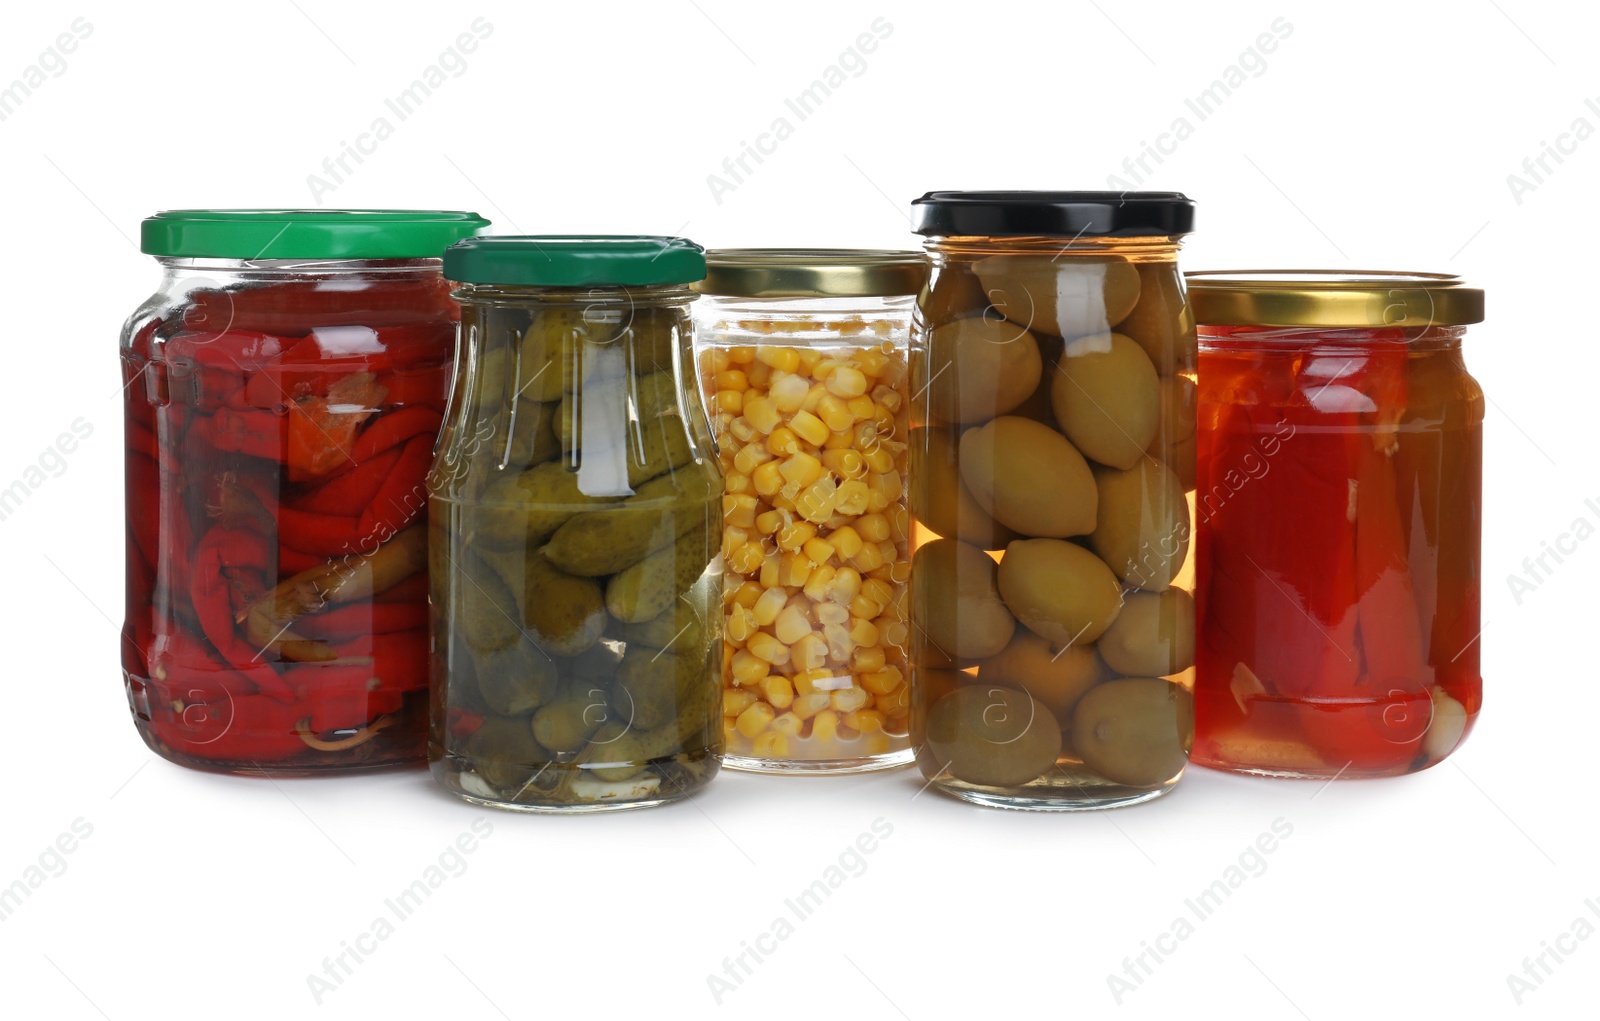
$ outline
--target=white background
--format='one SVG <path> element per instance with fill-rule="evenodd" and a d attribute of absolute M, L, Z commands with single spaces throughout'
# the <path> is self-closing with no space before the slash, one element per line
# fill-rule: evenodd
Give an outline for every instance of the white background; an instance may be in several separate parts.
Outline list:
<path fill-rule="evenodd" d="M 5 598 L 4 759 L 11 763 L 0 824 L 0 887 L 22 876 L 76 819 L 93 831 L 0 927 L 0 1012 L 10 1017 L 618 1017 L 1173 1017 L 1269 1018 L 1594 1016 L 1600 940 L 1566 937 L 1579 917 L 1600 927 L 1591 762 L 1600 704 L 1593 650 L 1600 541 L 1586 541 L 1518 604 L 1506 580 L 1581 519 L 1600 523 L 1593 366 L 1600 105 L 1593 5 L 1340 3 L 740 4 L 727 0 L 625 4 L 170 2 L 159 5 L 7 3 L 0 35 L 0 85 L 21 74 L 80 16 L 93 31 L 2 123 L 6 377 L 0 487 L 19 477 L 80 416 L 94 432 L 0 528 Z M 314 204 L 307 178 L 385 114 L 394 132 L 320 200 L 331 206 L 475 208 L 505 232 L 679 232 L 707 245 L 909 246 L 907 203 L 931 188 L 1098 188 L 1182 114 L 1194 130 L 1142 185 L 1188 192 L 1199 204 L 1185 267 L 1345 266 L 1460 272 L 1488 290 L 1489 321 L 1469 331 L 1467 360 L 1487 391 L 1483 662 L 1488 692 L 1481 724 L 1458 756 L 1406 780 L 1317 784 L 1247 780 L 1195 769 L 1171 796 L 1140 808 L 1065 816 L 984 811 L 919 789 L 915 771 L 834 780 L 724 776 L 686 805 L 602 818 L 529 818 L 477 809 L 437 791 L 424 771 L 282 783 L 201 775 L 154 758 L 135 736 L 117 675 L 123 535 L 116 331 L 158 278 L 134 243 L 141 218 L 161 208 Z M 718 1007 L 706 983 L 879 818 L 893 834 Z M 307 983 L 480 818 L 493 828 L 446 883 L 317 1005 Z M 1118 1004 L 1107 983 L 1279 819 L 1293 830 L 1252 876 Z M 493 34 L 403 123 L 384 107 L 481 16 Z M 803 123 L 784 107 L 881 16 L 893 34 Z M 1203 122 L 1185 107 L 1281 17 L 1293 33 Z M 795 131 L 718 203 L 705 179 L 783 115 Z M 1506 180 L 1580 117 L 1592 127 L 1519 203 Z M 1549 945 L 1573 950 L 1518 1007 L 1506 979 Z"/>

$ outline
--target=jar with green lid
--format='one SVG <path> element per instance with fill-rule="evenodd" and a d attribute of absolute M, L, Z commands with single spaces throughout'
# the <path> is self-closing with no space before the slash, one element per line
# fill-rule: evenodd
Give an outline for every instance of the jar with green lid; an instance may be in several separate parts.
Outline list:
<path fill-rule="evenodd" d="M 161 265 L 161 283 L 124 325 L 121 342 L 125 423 L 127 605 L 120 658 L 134 724 L 151 749 L 179 764 L 218 771 L 276 775 L 346 771 L 422 763 L 428 718 L 425 478 L 448 395 L 458 315 L 440 270 L 443 249 L 488 225 L 473 213 L 417 210 L 177 210 L 144 220 L 140 247 Z"/>
<path fill-rule="evenodd" d="M 463 313 L 455 385 L 433 470 L 429 516 L 434 639 L 429 757 L 436 780 L 470 802 L 526 811 L 583 812 L 650 806 L 686 797 L 713 778 L 722 746 L 717 667 L 721 653 L 719 517 L 722 483 L 703 406 L 693 387 L 689 286 L 705 275 L 704 251 L 690 242 L 670 238 L 544 236 L 475 238 L 445 252 L 445 269 Z"/>
<path fill-rule="evenodd" d="M 910 761 L 906 602 L 909 574 L 907 353 L 914 299 L 926 279 L 925 259 L 918 252 L 828 249 L 727 249 L 708 252 L 708 277 L 696 288 L 706 296 L 696 307 L 698 363 L 725 474 L 721 540 L 726 569 L 721 601 L 726 627 L 721 659 L 723 727 L 728 747 L 724 765 L 762 772 L 851 772 L 900 766 Z"/>

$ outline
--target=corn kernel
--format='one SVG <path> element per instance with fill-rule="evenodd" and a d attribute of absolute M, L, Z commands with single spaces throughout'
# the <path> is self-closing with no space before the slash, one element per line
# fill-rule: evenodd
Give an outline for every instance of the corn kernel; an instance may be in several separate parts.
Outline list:
<path fill-rule="evenodd" d="M 787 375 L 774 382 L 768 395 L 779 412 L 791 415 L 801 408 L 811 387 L 806 378 L 798 375 Z"/>
<path fill-rule="evenodd" d="M 837 660 L 843 661 L 848 659 L 854 649 L 855 644 L 846 625 L 839 623 L 829 623 L 824 626 L 823 633 L 826 640 L 829 653 Z"/>
<path fill-rule="evenodd" d="M 874 707 L 891 719 L 908 714 L 910 710 L 910 685 L 903 684 L 887 694 L 877 695 L 874 700 Z"/>
<path fill-rule="evenodd" d="M 820 712 L 827 710 L 831 703 L 831 692 L 824 690 L 817 690 L 810 693 L 797 695 L 791 706 L 791 711 L 804 720 L 809 720 Z"/>
<path fill-rule="evenodd" d="M 792 737 L 798 737 L 804 727 L 804 721 L 798 716 L 792 712 L 786 712 L 777 716 L 769 726 L 769 733 L 776 733 Z"/>
<path fill-rule="evenodd" d="M 857 617 L 850 623 L 848 634 L 857 647 L 871 647 L 879 644 L 880 638 L 879 630 L 870 620 Z"/>
<path fill-rule="evenodd" d="M 724 492 L 728 494 L 749 494 L 754 490 L 750 476 L 735 472 L 725 472 Z"/>
<path fill-rule="evenodd" d="M 779 549 L 790 552 L 798 552 L 816 533 L 816 526 L 806 521 L 796 521 L 779 530 L 774 537 Z"/>
<path fill-rule="evenodd" d="M 786 553 L 781 557 L 780 566 L 780 580 L 783 585 L 793 588 L 802 588 L 808 579 L 813 567 L 811 560 L 802 553 Z"/>
<path fill-rule="evenodd" d="M 830 670 L 818 667 L 796 673 L 792 679 L 798 696 L 812 695 L 821 692 L 826 695 L 830 688 L 818 686 L 833 680 L 834 674 Z"/>
<path fill-rule="evenodd" d="M 860 516 L 854 526 L 864 540 L 874 543 L 885 541 L 890 538 L 890 521 L 881 513 L 868 513 Z"/>
<path fill-rule="evenodd" d="M 759 361 L 754 361 L 746 369 L 752 389 L 760 389 L 764 390 L 769 386 L 773 371 L 771 366 Z M 747 411 L 749 402 L 747 398 Z"/>
<path fill-rule="evenodd" d="M 774 622 L 774 634 L 778 641 L 791 646 L 812 631 L 811 625 L 797 608 L 789 606 L 781 611 Z"/>
<path fill-rule="evenodd" d="M 846 567 L 837 571 L 829 587 L 828 598 L 834 602 L 847 605 L 859 594 L 862 582 L 859 572 L 852 568 Z"/>
<path fill-rule="evenodd" d="M 829 742 L 837 739 L 840 720 L 839 713 L 830 709 L 816 712 L 812 721 L 812 737 L 818 741 Z"/>
<path fill-rule="evenodd" d="M 839 366 L 829 374 L 826 384 L 831 393 L 844 398 L 856 398 L 866 393 L 868 386 L 866 377 L 860 370 L 849 366 Z"/>
<path fill-rule="evenodd" d="M 755 469 L 751 476 L 751 483 L 757 494 L 765 497 L 769 497 L 778 492 L 784 481 L 780 471 L 780 464 L 776 461 L 768 461 Z"/>
<path fill-rule="evenodd" d="M 773 587 L 764 591 L 751 608 L 755 620 L 762 627 L 772 624 L 786 604 L 788 599 L 788 592 L 783 587 Z"/>
<path fill-rule="evenodd" d="M 807 486 L 822 477 L 824 469 L 820 460 L 809 454 L 802 452 L 796 452 L 785 459 L 779 470 L 785 479 L 802 487 Z"/>
<path fill-rule="evenodd" d="M 733 595 L 733 601 L 746 609 L 752 608 L 764 592 L 757 583 L 747 580 L 739 584 Z"/>
<path fill-rule="evenodd" d="M 727 637 L 734 642 L 745 642 L 758 631 L 758 626 L 750 612 L 741 607 L 737 607 L 729 615 L 725 625 Z"/>
<path fill-rule="evenodd" d="M 832 602 L 820 602 L 815 608 L 815 614 L 819 623 L 825 625 L 847 625 L 850 619 L 850 612 L 848 608 Z"/>
<path fill-rule="evenodd" d="M 855 479 L 864 478 L 867 472 L 865 461 L 860 452 L 852 448 L 826 450 L 821 459 L 825 467 L 843 479 Z"/>
<path fill-rule="evenodd" d="M 825 565 L 819 567 L 812 571 L 803 588 L 806 595 L 815 602 L 821 603 L 827 599 L 827 592 L 835 573 L 835 568 Z"/>
<path fill-rule="evenodd" d="M 810 412 L 802 410 L 796 412 L 790 420 L 790 428 L 805 441 L 815 446 L 819 446 L 827 440 L 830 431 L 823 421 Z"/>
<path fill-rule="evenodd" d="M 838 498 L 837 487 L 832 478 L 825 477 L 817 480 L 796 495 L 795 500 L 796 511 L 808 521 L 815 523 L 824 523 L 834 514 Z"/>
<path fill-rule="evenodd" d="M 730 667 L 731 675 L 736 683 L 742 685 L 752 684 L 767 676 L 770 671 L 770 664 L 744 649 L 740 649 L 734 653 Z"/>
<path fill-rule="evenodd" d="M 763 565 L 765 553 L 759 542 L 746 542 L 735 551 L 727 560 L 726 568 L 740 574 L 748 574 L 759 570 Z"/>
<path fill-rule="evenodd" d="M 777 715 L 772 706 L 756 700 L 739 714 L 735 725 L 740 734 L 748 738 L 755 738 L 764 731 Z"/>
<path fill-rule="evenodd" d="M 759 684 L 762 695 L 770 706 L 780 710 L 787 709 L 794 700 L 795 694 L 793 687 L 789 679 L 780 675 L 774 675 L 763 679 Z"/>
<path fill-rule="evenodd" d="M 882 730 L 885 722 L 885 716 L 880 712 L 873 709 L 860 709 L 847 713 L 843 718 L 843 724 L 863 734 L 875 733 Z"/>
<path fill-rule="evenodd" d="M 740 414 L 743 407 L 743 392 L 732 390 L 718 390 L 714 398 L 713 407 L 716 411 L 734 415 Z"/>
<path fill-rule="evenodd" d="M 803 452 L 803 446 L 799 438 L 792 429 L 787 426 L 779 426 L 772 431 L 765 444 L 768 451 L 778 457 L 784 457 Z"/>
<path fill-rule="evenodd" d="M 838 512 L 848 515 L 859 515 L 868 510 L 871 496 L 871 491 L 865 481 L 857 479 L 844 482 L 838 488 L 835 508 Z"/>
<path fill-rule="evenodd" d="M 778 410 L 771 400 L 765 397 L 757 397 L 746 396 L 742 411 L 743 416 L 759 433 L 768 434 L 779 425 L 780 418 Z"/>
<path fill-rule="evenodd" d="M 862 674 L 860 680 L 862 687 L 875 695 L 887 695 L 903 685 L 904 676 L 898 667 L 890 666 L 880 670 Z"/>
<path fill-rule="evenodd" d="M 843 433 L 855 422 L 846 403 L 838 397 L 830 393 L 820 399 L 815 410 L 820 418 L 832 433 Z"/>
<path fill-rule="evenodd" d="M 796 669 L 802 671 L 821 669 L 827 663 L 829 652 L 828 645 L 824 637 L 812 631 L 803 637 L 791 647 L 791 662 Z"/>
<path fill-rule="evenodd" d="M 895 467 L 895 460 L 892 452 L 887 449 L 886 445 L 874 442 L 872 446 L 864 451 L 862 456 L 866 464 L 873 472 L 881 474 L 893 472 Z"/>
<path fill-rule="evenodd" d="M 854 353 L 853 362 L 863 373 L 875 377 L 881 376 L 891 363 L 891 359 L 884 351 L 874 348 L 864 348 Z"/>
<path fill-rule="evenodd" d="M 739 689 L 724 689 L 722 694 L 723 712 L 725 716 L 737 716 L 744 712 L 749 706 L 758 700 L 757 694 L 751 691 Z"/>
<path fill-rule="evenodd" d="M 890 750 L 892 742 L 888 734 L 881 731 L 866 733 L 862 736 L 859 752 L 863 755 L 868 756 L 886 755 Z"/>
<path fill-rule="evenodd" d="M 729 527 L 724 529 L 722 547 L 722 552 L 725 557 L 729 556 L 745 544 L 748 539 L 748 534 L 744 529 L 736 527 Z"/>
<path fill-rule="evenodd" d="M 830 432 L 829 437 L 823 445 L 824 450 L 841 449 L 847 449 L 852 447 L 853 441 L 848 431 L 843 432 Z"/>
<path fill-rule="evenodd" d="M 758 631 L 747 639 L 747 649 L 754 655 L 770 664 L 780 666 L 789 662 L 790 651 L 787 645 L 772 635 L 765 632 Z"/>
<path fill-rule="evenodd" d="M 909 638 L 909 624 L 903 620 L 893 620 L 880 628 L 880 644 L 896 648 L 903 648 Z"/>
<path fill-rule="evenodd" d="M 831 692 L 830 703 L 832 708 L 840 713 L 847 713 L 867 707 L 873 700 L 872 695 L 862 688 L 852 687 Z"/>
<path fill-rule="evenodd" d="M 859 424 L 856 431 L 856 438 L 858 445 L 865 449 L 877 444 L 877 428 L 873 420 L 876 412 L 876 405 L 867 396 L 857 396 L 847 400 L 847 406 L 855 422 Z"/>
<path fill-rule="evenodd" d="M 851 668 L 858 673 L 867 673 L 879 671 L 885 668 L 886 659 L 884 649 L 880 646 L 867 648 L 856 650 L 851 661 Z"/>
<path fill-rule="evenodd" d="M 741 448 L 734 458 L 733 464 L 735 469 L 744 474 L 751 474 L 761 465 L 773 459 L 773 454 L 760 445 L 752 443 Z"/>
<path fill-rule="evenodd" d="M 792 348 L 787 348 L 771 346 L 762 346 L 756 350 L 756 359 L 776 370 L 789 373 L 795 372 L 800 366 L 799 353 Z"/>
<path fill-rule="evenodd" d="M 837 549 L 829 542 L 818 538 L 814 538 L 807 541 L 802 548 L 806 556 L 815 564 L 823 564 L 831 560 Z"/>
<path fill-rule="evenodd" d="M 860 614 L 866 617 L 874 617 L 882 612 L 882 608 L 893 600 L 895 593 L 894 587 L 877 578 L 871 578 L 863 582 L 861 594 L 877 605 L 879 609 L 869 614 Z"/>
<path fill-rule="evenodd" d="M 773 535 L 790 522 L 788 516 L 783 512 L 775 510 L 767 510 L 757 515 L 752 525 L 758 535 Z"/>
<path fill-rule="evenodd" d="M 754 526 L 758 501 L 753 494 L 735 494 L 724 495 L 723 502 L 723 517 L 726 525 L 747 529 Z"/>
<path fill-rule="evenodd" d="M 751 748 L 751 755 L 756 758 L 769 759 L 783 759 L 789 757 L 789 735 L 769 730 L 759 734 L 753 741 Z"/>
<path fill-rule="evenodd" d="M 727 428 L 730 434 L 741 443 L 747 443 L 754 439 L 757 433 L 753 426 L 744 417 L 734 418 Z M 724 451 L 728 445 L 724 443 Z"/>
<path fill-rule="evenodd" d="M 730 391 L 743 392 L 749 388 L 748 376 L 742 371 L 734 369 L 728 369 L 723 371 L 716 372 L 713 377 L 714 386 L 719 391 Z"/>
<path fill-rule="evenodd" d="M 744 346 L 734 346 L 727 351 L 727 356 L 729 363 L 747 365 L 755 360 L 756 354 L 754 347 Z"/>
<path fill-rule="evenodd" d="M 780 585 L 780 565 L 778 552 L 774 551 L 766 555 L 760 567 L 759 582 L 765 588 L 773 588 Z"/>

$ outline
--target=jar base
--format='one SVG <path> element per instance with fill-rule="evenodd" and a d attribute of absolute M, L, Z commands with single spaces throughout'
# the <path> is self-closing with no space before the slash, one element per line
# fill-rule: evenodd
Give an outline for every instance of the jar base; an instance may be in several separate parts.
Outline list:
<path fill-rule="evenodd" d="M 449 753 L 435 758 L 429 765 L 433 778 L 448 792 L 474 805 L 528 814 L 575 815 L 623 811 L 638 808 L 654 807 L 682 800 L 702 790 L 718 772 L 718 762 L 713 754 L 704 751 L 688 762 L 664 761 L 649 767 L 657 771 L 612 784 L 616 797 L 605 796 L 596 789 L 585 796 L 571 792 L 573 783 L 605 784 L 584 770 L 563 766 L 571 775 L 557 777 L 556 785 L 549 790 L 531 790 L 527 787 L 509 794 L 495 788 L 472 768 L 471 760 Z M 652 782 L 649 790 L 623 791 L 623 784 Z M 556 800 L 554 789 L 568 792 L 565 800 Z"/>
<path fill-rule="evenodd" d="M 737 755 L 725 755 L 720 759 L 724 768 L 751 773 L 775 775 L 834 775 L 872 772 L 900 768 L 911 764 L 916 756 L 910 747 L 880 755 L 844 758 L 809 760 L 776 760 Z"/>
<path fill-rule="evenodd" d="M 1182 776 L 1182 772 L 1158 787 L 1134 787 L 1106 782 L 1092 784 L 1074 783 L 1070 785 L 1054 783 L 1030 785 L 1011 789 L 972 785 L 952 778 L 934 780 L 930 786 L 945 794 L 972 803 L 990 807 L 1024 811 L 1054 811 L 1058 812 L 1087 811 L 1128 806 L 1151 801 L 1170 792 Z"/>

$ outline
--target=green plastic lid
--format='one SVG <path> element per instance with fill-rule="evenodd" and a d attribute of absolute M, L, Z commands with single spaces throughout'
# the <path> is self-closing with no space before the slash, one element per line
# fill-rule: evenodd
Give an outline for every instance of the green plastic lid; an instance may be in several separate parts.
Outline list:
<path fill-rule="evenodd" d="M 447 279 L 469 283 L 558 287 L 603 286 L 643 286 L 693 283 L 706 277 L 704 248 L 678 237 L 620 235 L 614 236 L 545 236 L 494 236 L 470 238 L 456 243 L 444 253 L 444 274 Z"/>
<path fill-rule="evenodd" d="M 258 260 L 289 259 L 400 259 L 437 258 L 449 246 L 488 227 L 489 221 L 472 212 L 432 210 L 296 210 L 238 209 L 234 210 L 176 210 L 160 212 L 144 220 L 141 226 L 141 251 L 156 256 Z"/>

